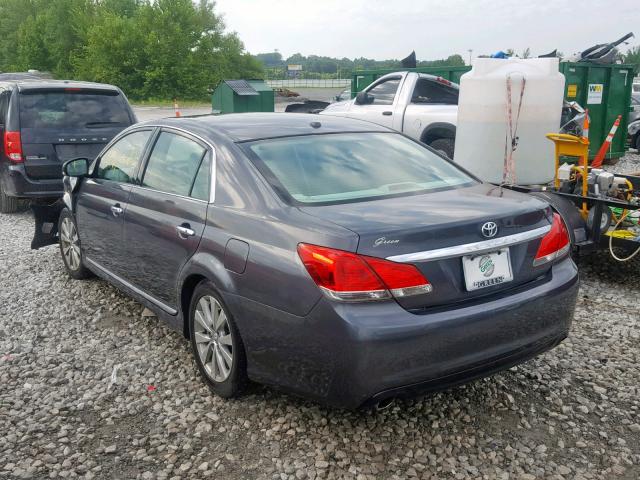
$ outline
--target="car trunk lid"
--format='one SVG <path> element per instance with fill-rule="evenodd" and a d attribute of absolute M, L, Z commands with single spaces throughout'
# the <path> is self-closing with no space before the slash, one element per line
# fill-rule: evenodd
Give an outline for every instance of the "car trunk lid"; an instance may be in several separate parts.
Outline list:
<path fill-rule="evenodd" d="M 545 275 L 549 266 L 533 267 L 533 261 L 541 238 L 549 228 L 551 214 L 547 205 L 536 198 L 485 184 L 479 184 L 474 186 L 418 195 L 326 206 L 301 207 L 306 213 L 328 220 L 353 231 L 359 235 L 358 254 L 415 264 L 434 288 L 431 293 L 400 299 L 399 303 L 408 309 L 421 309 L 462 302 L 516 287 Z M 506 248 L 513 277 L 511 281 L 474 290 L 468 290 L 463 264 L 463 257 L 478 248 L 486 254 L 488 245 L 489 254 Z M 494 238 L 488 239 L 482 232 L 482 226 L 491 221 L 498 227 Z M 501 242 L 509 245 L 500 246 Z"/>

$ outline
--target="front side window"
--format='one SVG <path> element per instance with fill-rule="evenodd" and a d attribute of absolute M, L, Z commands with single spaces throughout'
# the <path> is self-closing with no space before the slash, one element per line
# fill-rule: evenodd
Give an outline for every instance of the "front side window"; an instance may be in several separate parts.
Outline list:
<path fill-rule="evenodd" d="M 422 78 L 418 80 L 412 96 L 411 103 L 424 104 L 440 104 L 457 105 L 458 103 L 459 91 L 455 88 L 435 82 L 435 81 Z"/>
<path fill-rule="evenodd" d="M 142 186 L 167 193 L 189 196 L 197 173 L 207 150 L 199 144 L 183 136 L 162 131 L 156 142 L 149 158 L 142 182 Z"/>
<path fill-rule="evenodd" d="M 99 161 L 96 176 L 98 178 L 125 183 L 134 183 L 134 178 L 137 165 L 148 141 L 152 133 L 151 129 L 131 133 L 121 138 L 108 149 L 102 156 Z"/>
<path fill-rule="evenodd" d="M 373 97 L 372 104 L 379 105 L 390 105 L 392 104 L 401 79 L 399 78 L 392 78 L 376 85 L 366 92 L 372 99 Z"/>
<path fill-rule="evenodd" d="M 388 197 L 413 195 L 475 184 L 475 180 L 425 147 L 401 135 L 393 133 L 343 133 L 280 138 L 250 142 L 247 146 L 249 157 L 282 198 L 292 204 L 334 204 Z"/>

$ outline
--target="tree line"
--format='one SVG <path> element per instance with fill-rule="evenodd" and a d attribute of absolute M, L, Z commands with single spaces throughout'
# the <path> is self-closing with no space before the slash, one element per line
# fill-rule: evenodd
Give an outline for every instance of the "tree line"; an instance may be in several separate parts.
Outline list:
<path fill-rule="evenodd" d="M 244 46 L 236 34 L 226 32 L 224 23 L 214 10 L 215 3 L 210 0 L 60 0 L 0 0 L 0 71 L 7 72 L 34 69 L 53 73 L 54 77 L 111 83 L 120 87 L 131 99 L 205 99 L 208 93 L 220 80 L 230 78 L 262 78 L 262 64 L 244 50 Z"/>
<path fill-rule="evenodd" d="M 305 56 L 299 53 L 294 54 L 285 59 L 279 51 L 264 53 L 260 53 L 254 56 L 264 65 L 265 78 L 284 78 L 287 73 L 287 65 L 302 65 L 302 71 L 298 74 L 299 78 L 324 78 L 328 79 L 335 78 L 349 78 L 354 71 L 358 70 L 403 68 L 399 59 L 381 60 L 376 60 L 363 57 L 353 59 L 345 58 L 337 58 L 313 55 Z M 416 66 L 464 66 L 465 63 L 461 55 L 455 54 L 445 59 L 425 61 L 418 61 Z"/>

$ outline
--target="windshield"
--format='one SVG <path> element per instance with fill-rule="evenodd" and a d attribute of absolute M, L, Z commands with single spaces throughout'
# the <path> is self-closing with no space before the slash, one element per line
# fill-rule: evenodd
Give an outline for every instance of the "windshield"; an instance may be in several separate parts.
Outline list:
<path fill-rule="evenodd" d="M 279 138 L 248 143 L 252 160 L 278 193 L 291 203 L 310 204 L 329 204 L 421 193 L 470 185 L 476 181 L 450 163 L 421 145 L 401 135 L 392 133 L 346 133 Z"/>
<path fill-rule="evenodd" d="M 129 126 L 131 122 L 122 97 L 118 92 L 90 93 L 55 91 L 51 92 L 23 92 L 20 96 L 20 123 L 22 128 L 93 129 L 100 128 L 110 128 L 120 126 Z"/>

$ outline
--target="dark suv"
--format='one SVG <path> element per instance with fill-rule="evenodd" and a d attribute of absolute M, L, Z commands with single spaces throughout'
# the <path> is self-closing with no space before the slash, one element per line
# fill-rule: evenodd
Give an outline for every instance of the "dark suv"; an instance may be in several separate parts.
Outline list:
<path fill-rule="evenodd" d="M 0 156 L 0 213 L 11 213 L 18 209 L 19 199 L 54 199 L 63 194 L 61 166 L 64 161 L 81 156 L 91 159 L 120 131 L 136 122 L 135 116 L 123 92 L 115 86 L 86 82 L 46 80 L 40 79 L 22 79 L 24 80 L 0 81 L 0 133 L 3 138 Z"/>

